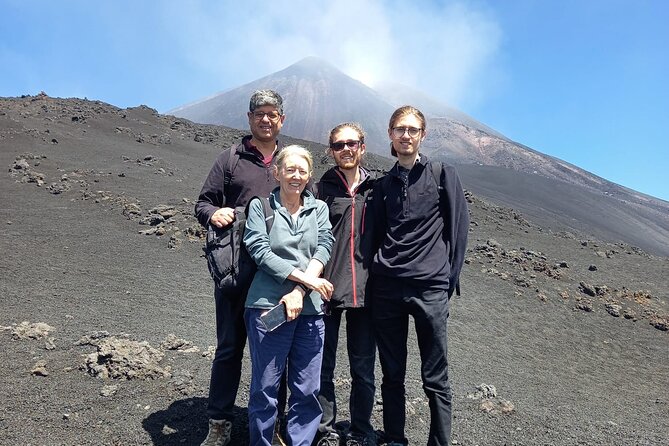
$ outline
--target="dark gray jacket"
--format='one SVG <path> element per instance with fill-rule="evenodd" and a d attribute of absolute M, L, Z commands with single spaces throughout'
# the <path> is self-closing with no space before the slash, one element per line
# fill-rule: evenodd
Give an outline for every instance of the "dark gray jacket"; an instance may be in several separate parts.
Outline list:
<path fill-rule="evenodd" d="M 328 204 L 329 210 L 329 216 L 336 242 L 333 247 L 330 260 L 324 271 L 324 277 L 334 285 L 334 291 L 331 301 L 332 307 L 347 308 L 361 307 L 365 305 L 365 290 L 368 274 L 367 266 L 364 261 L 362 249 L 362 239 L 367 236 L 364 225 L 366 209 L 366 199 L 371 192 L 375 181 L 375 173 L 362 169 L 362 178 L 353 195 L 349 194 L 349 189 L 344 176 L 337 167 L 333 167 L 324 173 L 317 185 L 317 197 Z"/>

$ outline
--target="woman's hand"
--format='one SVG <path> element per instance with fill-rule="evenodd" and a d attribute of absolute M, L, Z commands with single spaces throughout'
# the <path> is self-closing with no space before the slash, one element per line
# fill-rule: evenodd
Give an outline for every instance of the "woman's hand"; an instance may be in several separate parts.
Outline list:
<path fill-rule="evenodd" d="M 304 286 L 321 294 L 323 300 L 330 300 L 334 290 L 333 284 L 320 276 L 323 266 L 318 260 L 312 259 L 309 264 L 305 272 L 295 268 L 287 278 L 295 282 L 300 283 Z"/>
<path fill-rule="evenodd" d="M 331 297 L 334 290 L 332 283 L 325 279 L 320 277 L 318 278 L 309 278 L 308 283 L 305 283 L 306 286 L 311 289 L 320 293 L 322 297 L 325 301 L 329 301 Z"/>
<path fill-rule="evenodd" d="M 297 318 L 301 312 L 303 307 L 303 297 L 299 290 L 293 290 L 282 297 L 280 301 L 284 303 L 286 308 L 287 318 L 288 321 L 291 321 Z"/>

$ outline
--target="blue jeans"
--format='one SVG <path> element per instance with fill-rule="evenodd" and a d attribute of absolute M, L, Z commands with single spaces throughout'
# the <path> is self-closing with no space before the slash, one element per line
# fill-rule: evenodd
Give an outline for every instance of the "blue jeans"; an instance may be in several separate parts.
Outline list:
<path fill-rule="evenodd" d="M 447 348 L 447 321 L 449 314 L 449 302 L 447 290 L 425 286 L 419 281 L 381 276 L 372 278 L 372 293 L 373 299 L 372 314 L 377 337 L 379 356 L 383 375 L 381 388 L 383 403 L 383 420 L 386 441 L 391 441 L 408 444 L 405 434 L 405 380 L 407 360 L 407 343 L 409 315 L 413 316 L 421 361 L 421 376 L 423 383 L 423 389 L 428 399 L 431 418 L 427 446 L 446 446 L 450 444 L 452 409 L 452 396 L 448 373 Z"/>
<path fill-rule="evenodd" d="M 325 343 L 321 373 L 321 390 L 319 396 L 319 400 L 323 409 L 323 417 L 320 424 L 319 431 L 323 434 L 335 431 L 337 409 L 335 395 L 334 374 L 341 319 L 344 311 L 346 315 L 346 328 L 347 350 L 352 381 L 349 403 L 351 422 L 350 433 L 373 439 L 375 433 L 370 421 L 375 395 L 374 373 L 376 346 L 370 309 L 366 308 L 349 308 L 347 309 L 333 309 L 331 315 L 324 317 L 325 327 Z"/>
<path fill-rule="evenodd" d="M 277 400 L 280 379 L 287 365 L 288 369 L 287 379 L 290 396 L 288 402 L 287 425 L 287 442 L 293 446 L 310 446 L 317 432 L 322 413 L 318 398 L 324 336 L 324 328 L 323 317 L 318 315 L 309 316 L 301 315 L 295 320 L 285 323 L 269 334 L 261 324 L 259 316 L 266 310 L 247 308 L 244 314 L 247 330 L 252 369 L 248 410 L 250 446 L 262 445 L 267 446 L 271 445 L 277 413 Z"/>

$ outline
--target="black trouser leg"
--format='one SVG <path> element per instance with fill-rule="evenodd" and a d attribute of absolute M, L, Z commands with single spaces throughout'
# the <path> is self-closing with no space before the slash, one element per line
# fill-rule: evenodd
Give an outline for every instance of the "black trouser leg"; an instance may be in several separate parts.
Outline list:
<path fill-rule="evenodd" d="M 243 316 L 245 297 L 238 295 L 226 295 L 215 287 L 216 328 L 217 332 L 217 346 L 212 366 L 207 414 L 212 419 L 232 419 L 234 405 L 240 381 L 243 353 L 246 341 L 246 331 Z"/>
<path fill-rule="evenodd" d="M 355 434 L 364 436 L 369 438 L 374 436 L 374 430 L 370 421 L 374 403 L 375 393 L 374 372 L 376 348 L 375 337 L 370 310 L 366 308 L 356 308 L 346 310 L 347 347 L 352 381 L 350 398 L 351 432 Z"/>
<path fill-rule="evenodd" d="M 383 276 L 383 280 L 373 280 L 372 295 L 373 302 L 372 315 L 380 361 L 383 375 L 381 389 L 383 404 L 383 421 L 386 440 L 408 444 L 405 434 L 405 381 L 407 352 L 408 314 L 404 308 L 403 297 L 404 292 L 401 281 Z"/>
<path fill-rule="evenodd" d="M 336 363 L 336 353 L 338 342 L 339 329 L 342 315 L 342 309 L 333 309 L 331 314 L 324 317 L 325 332 L 324 341 L 323 359 L 321 370 L 321 380 L 320 391 L 318 399 L 323 411 L 319 429 L 320 434 L 334 431 L 337 410 L 336 403 L 334 383 L 334 371 Z"/>
<path fill-rule="evenodd" d="M 419 349 L 421 357 L 421 374 L 424 390 L 429 402 L 431 420 L 427 446 L 442 446 L 451 445 L 450 441 L 452 414 L 452 396 L 448 372 L 447 347 L 447 323 L 449 312 L 449 302 L 446 290 L 434 289 L 422 289 L 417 293 L 418 297 L 410 301 L 411 313 L 414 318 Z"/>

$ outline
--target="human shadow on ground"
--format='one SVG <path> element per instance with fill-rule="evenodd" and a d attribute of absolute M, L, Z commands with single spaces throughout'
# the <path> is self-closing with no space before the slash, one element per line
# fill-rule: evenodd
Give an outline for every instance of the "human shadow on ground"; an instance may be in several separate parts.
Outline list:
<path fill-rule="evenodd" d="M 207 403 L 207 398 L 201 397 L 197 398 L 189 398 L 173 402 L 167 409 L 154 412 L 145 418 L 142 422 L 143 427 L 150 435 L 154 445 L 167 446 L 199 446 L 206 437 L 208 430 L 208 419 L 206 411 Z M 242 446 L 248 445 L 248 409 L 235 406 L 233 410 L 234 422 L 232 430 L 231 444 Z"/>

